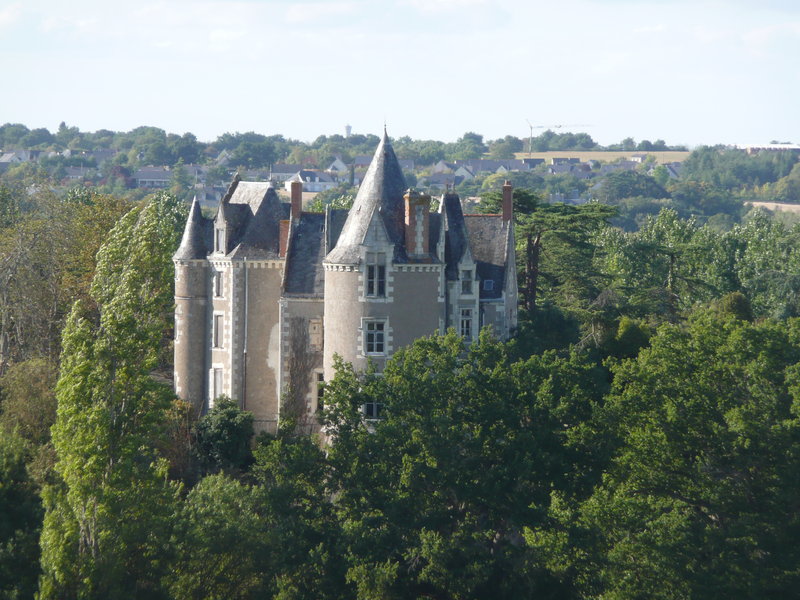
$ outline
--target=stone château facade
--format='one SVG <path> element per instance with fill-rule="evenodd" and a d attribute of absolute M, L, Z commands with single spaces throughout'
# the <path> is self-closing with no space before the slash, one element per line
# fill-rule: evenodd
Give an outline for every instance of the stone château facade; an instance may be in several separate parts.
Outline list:
<path fill-rule="evenodd" d="M 452 328 L 468 339 L 476 339 L 480 326 L 491 325 L 498 336 L 506 339 L 517 323 L 517 294 L 510 184 L 503 187 L 503 212 L 499 215 L 464 215 L 458 195 L 446 192 L 436 213 L 430 211 L 431 197 L 408 189 L 388 137 L 384 134 L 351 209 L 314 213 L 301 211 L 302 182 L 293 182 L 290 203 L 282 203 L 270 184 L 234 180 L 212 220 L 203 217 L 197 200 L 193 203 L 180 247 L 175 254 L 175 385 L 177 394 L 204 412 L 221 393 L 238 400 L 242 408 L 253 412 L 258 430 L 275 431 L 283 410 L 301 418 L 311 416 L 320 404 L 321 382 L 333 378 L 333 358 L 337 354 L 360 370 L 373 360 L 379 372 L 393 352 L 421 337 Z M 365 407 L 366 417 L 374 416 L 375 407 Z"/>

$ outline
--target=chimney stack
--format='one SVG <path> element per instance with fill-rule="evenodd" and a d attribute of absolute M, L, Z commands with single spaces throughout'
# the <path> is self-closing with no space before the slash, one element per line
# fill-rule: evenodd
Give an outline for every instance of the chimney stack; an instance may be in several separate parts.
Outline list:
<path fill-rule="evenodd" d="M 502 218 L 504 222 L 508 222 L 512 220 L 513 214 L 513 187 L 508 179 L 506 180 L 502 187 Z"/>
<path fill-rule="evenodd" d="M 405 204 L 405 234 L 406 250 L 409 256 L 420 258 L 429 254 L 429 229 L 430 195 L 420 193 L 409 188 L 404 196 Z"/>
<path fill-rule="evenodd" d="M 302 199 L 303 185 L 301 181 L 292 181 L 290 184 L 291 206 L 291 220 L 296 224 L 299 220 L 302 209 Z"/>

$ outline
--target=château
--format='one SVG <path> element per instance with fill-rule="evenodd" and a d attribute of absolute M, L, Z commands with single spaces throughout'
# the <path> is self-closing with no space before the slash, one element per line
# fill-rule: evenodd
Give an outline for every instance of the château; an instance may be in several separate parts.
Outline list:
<path fill-rule="evenodd" d="M 449 190 L 440 199 L 438 211 L 431 212 L 431 196 L 407 188 L 403 173 L 385 131 L 350 210 L 302 211 L 302 181 L 291 182 L 290 203 L 282 202 L 272 184 L 234 179 L 212 219 L 203 217 L 197 199 L 193 202 L 180 246 L 175 255 L 175 385 L 177 394 L 202 412 L 213 406 L 214 399 L 223 394 L 237 399 L 243 409 L 253 412 L 257 430 L 274 432 L 288 410 L 313 430 L 313 414 L 320 406 L 323 387 L 319 384 L 334 377 L 334 355 L 364 370 L 371 360 L 379 372 L 395 351 L 418 338 L 453 328 L 468 340 L 475 340 L 481 327 L 489 324 L 497 336 L 505 340 L 517 324 L 517 294 L 511 184 L 504 184 L 501 215 L 465 215 L 458 195 Z M 367 417 L 374 416 L 375 407 L 364 407 Z"/>

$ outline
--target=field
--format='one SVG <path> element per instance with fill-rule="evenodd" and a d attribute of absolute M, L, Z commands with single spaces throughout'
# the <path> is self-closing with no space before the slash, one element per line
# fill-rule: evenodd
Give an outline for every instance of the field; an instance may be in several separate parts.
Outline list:
<path fill-rule="evenodd" d="M 777 212 L 783 212 L 800 213 L 800 204 L 794 204 L 770 202 L 753 201 L 745 203 L 754 207 L 758 207 Z"/>
<path fill-rule="evenodd" d="M 690 152 L 686 151 L 659 151 L 649 152 L 627 151 L 549 151 L 547 152 L 536 152 L 530 153 L 524 152 L 516 153 L 516 158 L 521 159 L 530 157 L 533 158 L 543 158 L 548 165 L 552 158 L 578 158 L 583 162 L 591 160 L 595 160 L 607 162 L 613 162 L 620 159 L 630 160 L 633 155 L 638 154 L 646 154 L 649 156 L 653 156 L 658 164 L 683 161 L 689 156 Z"/>

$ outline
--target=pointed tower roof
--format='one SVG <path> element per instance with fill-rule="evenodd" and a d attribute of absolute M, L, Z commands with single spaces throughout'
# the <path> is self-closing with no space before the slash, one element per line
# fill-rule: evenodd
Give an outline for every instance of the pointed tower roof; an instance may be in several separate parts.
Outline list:
<path fill-rule="evenodd" d="M 210 222 L 202 216 L 200 205 L 195 195 L 192 203 L 180 245 L 173 257 L 176 260 L 184 260 L 205 259 L 208 253 L 208 248 L 207 241 Z"/>
<path fill-rule="evenodd" d="M 402 170 L 385 131 L 383 137 L 376 150 L 369 167 L 359 188 L 356 198 L 340 235 L 336 246 L 326 258 L 326 262 L 337 262 L 352 263 L 357 262 L 359 254 L 358 248 L 363 242 L 373 215 L 376 211 L 381 215 L 387 233 L 391 241 L 400 247 L 404 242 L 404 194 L 406 185 Z"/>

